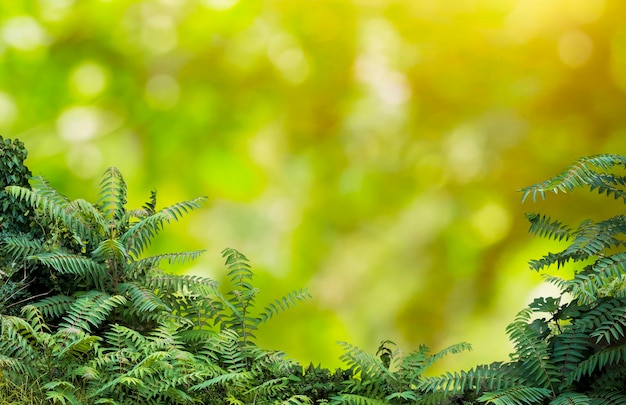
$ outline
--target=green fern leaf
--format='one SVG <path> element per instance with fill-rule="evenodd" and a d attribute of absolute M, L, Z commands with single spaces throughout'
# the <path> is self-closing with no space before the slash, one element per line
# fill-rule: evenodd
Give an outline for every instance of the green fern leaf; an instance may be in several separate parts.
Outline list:
<path fill-rule="evenodd" d="M 590 405 L 626 405 L 626 396 L 622 393 L 618 392 L 614 392 L 608 391 L 610 392 L 604 392 L 595 396 L 591 400 Z"/>
<path fill-rule="evenodd" d="M 42 313 L 44 317 L 53 318 L 57 318 L 65 314 L 70 307 L 74 302 L 75 298 L 70 297 L 63 295 L 58 295 L 51 297 L 47 297 L 39 301 L 33 305 Z"/>
<path fill-rule="evenodd" d="M 521 189 L 523 193 L 522 202 L 526 200 L 528 196 L 532 196 L 533 201 L 536 201 L 537 194 L 545 200 L 545 193 L 550 192 L 554 193 L 571 191 L 576 188 L 580 188 L 588 185 L 592 190 L 596 189 L 601 193 L 612 194 L 617 198 L 624 198 L 624 193 L 611 185 L 611 179 L 608 177 L 604 178 L 598 175 L 597 169 L 604 171 L 609 170 L 617 166 L 623 166 L 626 158 L 619 155 L 607 154 L 581 158 L 558 175 L 546 181 Z"/>
<path fill-rule="evenodd" d="M 189 261 L 196 260 L 198 257 L 206 252 L 206 250 L 195 250 L 197 251 L 192 251 L 172 253 L 162 254 L 153 256 L 146 258 L 141 259 L 133 263 L 133 267 L 145 269 L 152 269 L 159 266 L 162 261 L 166 261 L 170 265 L 179 264 L 183 264 Z"/>
<path fill-rule="evenodd" d="M 218 358 L 226 367 L 229 372 L 240 372 L 247 369 L 248 361 L 245 351 L 245 345 L 243 348 L 240 343 L 240 337 L 236 331 L 227 329 L 220 332 L 218 339 L 212 341 L 211 349 L 219 356 Z"/>
<path fill-rule="evenodd" d="M 2 247 L 8 256 L 10 256 L 14 258 L 25 259 L 30 256 L 42 251 L 43 249 L 41 242 L 34 240 L 28 236 L 24 235 L 17 235 L 13 236 L 9 236 L 3 237 L 2 243 Z"/>
<path fill-rule="evenodd" d="M 62 274 L 73 274 L 82 277 L 90 284 L 101 290 L 106 290 L 105 285 L 109 278 L 105 267 L 101 264 L 87 257 L 79 255 L 59 252 L 51 252 L 47 253 L 40 253 L 28 258 L 37 261 L 45 265 L 50 266 Z"/>
<path fill-rule="evenodd" d="M 555 390 L 554 384 L 558 381 L 556 368 L 551 361 L 546 341 L 541 337 L 536 329 L 530 327 L 529 322 L 532 311 L 529 307 L 518 313 L 514 322 L 509 325 L 506 329 L 507 333 L 514 344 L 516 351 L 513 359 L 518 361 L 523 369 L 526 380 L 533 385 L 537 385 L 542 388 L 547 388 L 554 392 Z"/>
<path fill-rule="evenodd" d="M 454 344 L 444 349 L 439 352 L 428 357 L 424 365 L 425 368 L 427 368 L 438 361 L 439 361 L 444 357 L 450 354 L 458 354 L 462 352 L 471 351 L 473 347 L 469 343 L 465 342 L 459 342 L 461 343 Z"/>
<path fill-rule="evenodd" d="M 189 390 L 195 391 L 202 390 L 206 389 L 215 385 L 219 385 L 224 386 L 230 383 L 245 385 L 249 384 L 253 379 L 255 375 L 251 372 L 247 371 L 241 371 L 239 372 L 230 372 L 222 374 L 198 384 L 192 386 Z"/>
<path fill-rule="evenodd" d="M 477 393 L 484 390 L 489 391 L 495 391 L 521 385 L 524 380 L 522 376 L 518 375 L 510 364 L 494 363 L 488 365 L 482 365 L 468 371 L 454 372 L 455 373 L 448 372 L 440 376 L 434 377 L 424 377 L 417 382 L 417 388 L 428 394 L 441 390 L 450 395 L 472 391 Z"/>
<path fill-rule="evenodd" d="M 32 305 L 26 305 L 22 307 L 21 312 L 25 319 L 33 328 L 38 334 L 44 332 L 49 332 L 49 328 L 45 321 L 41 311 L 36 306 L 31 304 Z"/>
<path fill-rule="evenodd" d="M 626 345 L 619 345 L 621 346 L 610 347 L 593 354 L 583 361 L 581 361 L 573 371 L 569 375 L 566 382 L 569 386 L 574 382 L 580 381 L 584 376 L 590 376 L 600 370 L 602 370 L 606 367 L 626 361 Z"/>
<path fill-rule="evenodd" d="M 25 202 L 33 208 L 39 209 L 49 218 L 60 222 L 77 235 L 79 239 L 94 244 L 98 238 L 97 230 L 87 226 L 80 212 L 75 209 L 68 210 L 69 201 L 64 198 L 58 198 L 56 193 L 53 198 L 46 194 L 40 194 L 36 188 L 30 189 L 24 187 L 14 186 L 7 186 L 5 189 L 9 194 Z"/>
<path fill-rule="evenodd" d="M 340 356 L 340 360 L 347 364 L 349 368 L 353 369 L 355 375 L 360 375 L 361 380 L 383 380 L 386 378 L 390 380 L 395 380 L 395 377 L 388 369 L 379 358 L 368 353 L 346 342 L 338 342 L 338 344 L 344 348 L 344 353 Z"/>
<path fill-rule="evenodd" d="M 98 327 L 103 323 L 114 309 L 118 306 L 126 304 L 126 299 L 120 295 L 110 296 L 99 291 L 90 291 L 85 294 L 77 298 L 68 310 L 59 326 L 63 328 L 71 331 L 77 328 L 88 333 L 91 331 L 91 326 Z"/>
<path fill-rule="evenodd" d="M 259 318 L 261 323 L 265 322 L 270 319 L 274 316 L 296 305 L 298 301 L 302 301 L 311 298 L 311 296 L 306 289 L 300 289 L 289 293 L 280 299 L 281 300 L 277 299 L 267 305 L 263 311 L 259 314 Z"/>
<path fill-rule="evenodd" d="M 53 403 L 58 403 L 72 405 L 82 405 L 81 401 L 79 401 L 75 395 L 77 390 L 75 386 L 69 382 L 65 381 L 53 381 L 43 385 L 42 389 L 46 390 L 46 399 L 50 400 Z"/>
<path fill-rule="evenodd" d="M 116 167 L 109 167 L 105 172 L 102 180 L 100 184 L 100 197 L 97 204 L 104 214 L 108 230 L 107 235 L 110 237 L 117 237 L 113 232 L 123 224 L 123 219 L 125 216 L 125 205 L 127 201 L 127 187 L 122 175 Z"/>
<path fill-rule="evenodd" d="M 530 227 L 529 232 L 538 236 L 560 241 L 564 239 L 567 240 L 571 237 L 572 230 L 561 222 L 556 220 L 553 220 L 549 217 L 544 215 L 540 215 L 536 213 L 527 213 L 526 216 L 530 223 Z"/>
<path fill-rule="evenodd" d="M 353 394 L 340 394 L 342 395 L 331 397 L 332 401 L 331 404 L 337 404 L 360 405 L 387 405 L 387 402 L 383 401 L 383 400 L 371 398 L 364 396 Z"/>
<path fill-rule="evenodd" d="M 541 404 L 545 398 L 549 397 L 552 393 L 552 391 L 545 388 L 529 387 L 521 385 L 516 386 L 497 391 L 487 392 L 482 395 L 477 400 L 488 404 L 503 405 Z"/>
<path fill-rule="evenodd" d="M 123 244 L 118 239 L 103 239 L 98 245 L 96 249 L 92 252 L 92 256 L 95 260 L 109 263 L 110 267 L 122 266 L 129 261 L 129 257 Z"/>
<path fill-rule="evenodd" d="M 117 285 L 117 290 L 119 294 L 129 297 L 133 304 L 133 308 L 140 312 L 151 312 L 163 310 L 170 310 L 159 297 L 153 293 L 153 291 L 141 285 L 133 283 L 122 283 Z"/>
<path fill-rule="evenodd" d="M 70 203 L 70 199 L 51 186 L 49 182 L 44 178 L 40 176 L 33 176 L 31 180 L 32 189 L 37 191 L 35 192 L 50 201 L 60 206 L 65 206 Z"/>
<path fill-rule="evenodd" d="M 93 349 L 95 344 L 100 341 L 100 338 L 96 336 L 86 335 L 77 338 L 69 342 L 55 354 L 58 359 L 64 359 L 68 357 L 70 358 L 77 359 Z"/>
<path fill-rule="evenodd" d="M 580 393 L 576 393 L 568 392 L 569 393 L 564 393 L 553 399 L 548 405 L 591 405 L 591 399 L 586 395 Z"/>
<path fill-rule="evenodd" d="M 265 381 L 244 392 L 244 396 L 255 398 L 274 398 L 278 397 L 281 393 L 285 391 L 289 380 L 286 378 L 274 378 Z"/>
<path fill-rule="evenodd" d="M 147 273 L 145 285 L 158 293 L 156 294 L 167 293 L 182 293 L 186 290 L 197 291 L 199 287 L 201 292 L 213 291 L 218 287 L 218 283 L 215 280 L 205 277 L 189 275 L 179 275 L 167 274 L 157 271 L 155 271 L 148 274 Z"/>
<path fill-rule="evenodd" d="M 200 208 L 202 203 L 206 200 L 206 197 L 199 197 L 189 201 L 181 202 L 165 208 L 149 216 L 140 219 L 140 221 L 131 226 L 119 239 L 126 247 L 127 251 L 135 257 L 139 257 L 143 251 L 150 243 L 152 238 L 163 228 L 164 224 L 176 221 L 184 214 L 193 210 Z"/>

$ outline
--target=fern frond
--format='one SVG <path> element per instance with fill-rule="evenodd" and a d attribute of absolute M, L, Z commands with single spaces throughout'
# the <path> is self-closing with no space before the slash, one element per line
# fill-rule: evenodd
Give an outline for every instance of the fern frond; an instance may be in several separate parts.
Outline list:
<path fill-rule="evenodd" d="M 0 331 L 1 335 L 6 338 L 1 343 L 6 344 L 11 343 L 2 349 L 3 354 L 12 355 L 21 349 L 25 352 L 30 352 L 31 348 L 31 342 L 38 342 L 40 334 L 25 320 L 17 316 L 12 316 L 6 315 L 1 317 L 1 324 L 2 328 Z"/>
<path fill-rule="evenodd" d="M 33 304 L 43 315 L 44 317 L 51 318 L 57 318 L 61 316 L 66 313 L 66 312 L 74 302 L 75 298 L 63 295 L 55 295 L 57 296 L 47 297 Z"/>
<path fill-rule="evenodd" d="M 581 261 L 598 255 L 612 248 L 622 245 L 623 243 L 618 237 L 626 232 L 624 225 L 624 217 L 620 215 L 598 223 L 584 222 L 576 231 L 571 234 L 574 238 L 571 244 L 564 250 L 558 253 L 548 253 L 538 260 L 531 260 L 530 265 L 531 269 L 538 270 L 556 263 L 559 268 L 569 261 Z"/>
<path fill-rule="evenodd" d="M 619 345 L 621 346 L 609 347 L 593 354 L 583 361 L 581 361 L 573 371 L 568 376 L 566 383 L 570 385 L 574 382 L 580 381 L 584 376 L 590 376 L 600 370 L 604 369 L 604 367 L 624 362 L 626 359 L 626 345 Z"/>
<path fill-rule="evenodd" d="M 26 235 L 7 235 L 9 236 L 3 237 L 2 246 L 7 255 L 17 259 L 24 259 L 43 250 L 43 246 L 41 242 L 33 239 Z"/>
<path fill-rule="evenodd" d="M 30 181 L 32 188 L 38 194 L 50 201 L 62 207 L 63 207 L 70 203 L 70 199 L 51 186 L 48 180 L 40 176 L 33 176 Z"/>
<path fill-rule="evenodd" d="M 91 235 L 103 235 L 106 229 L 107 225 L 104 218 L 98 208 L 87 201 L 83 199 L 77 199 L 69 202 L 65 208 L 66 213 L 74 213 L 81 218 L 84 225 L 91 230 Z"/>
<path fill-rule="evenodd" d="M 82 277 L 92 285 L 101 290 L 106 290 L 105 285 L 109 278 L 105 267 L 101 264 L 87 257 L 81 255 L 59 252 L 47 252 L 28 257 L 30 259 L 35 260 L 45 265 L 50 266 L 61 274 L 73 274 Z"/>
<path fill-rule="evenodd" d="M 225 263 L 229 271 L 228 275 L 235 289 L 244 290 L 252 290 L 254 289 L 250 283 L 250 281 L 253 277 L 253 273 L 250 267 L 248 258 L 237 250 L 230 248 L 222 250 L 222 256 L 226 259 Z"/>
<path fill-rule="evenodd" d="M 448 372 L 440 376 L 434 377 L 424 377 L 416 384 L 417 388 L 427 393 L 432 393 L 441 390 L 449 395 L 473 391 L 477 393 L 483 390 L 488 391 L 496 391 L 515 386 L 522 385 L 523 377 L 514 372 L 509 364 L 493 363 L 489 365 L 482 365 L 468 371 L 454 372 L 455 373 Z"/>
<path fill-rule="evenodd" d="M 247 371 L 241 371 L 239 372 L 230 372 L 222 374 L 198 384 L 191 386 L 190 390 L 194 391 L 201 390 L 208 388 L 215 385 L 225 385 L 231 383 L 245 385 L 249 382 L 254 378 L 254 373 Z"/>
<path fill-rule="evenodd" d="M 361 380 L 366 380 L 370 379 L 375 380 L 379 380 L 388 379 L 392 381 L 395 380 L 395 377 L 382 362 L 380 359 L 346 342 L 340 342 L 337 343 L 344 348 L 344 353 L 340 356 L 340 360 L 347 364 L 348 367 L 354 370 L 354 375 L 360 375 Z"/>
<path fill-rule="evenodd" d="M 218 283 L 215 280 L 205 277 L 189 275 L 180 275 L 168 274 L 157 271 L 147 274 L 145 284 L 159 294 L 164 293 L 181 293 L 187 291 L 197 291 L 200 287 L 202 291 L 213 291 L 218 287 Z"/>
<path fill-rule="evenodd" d="M 613 341 L 618 341 L 626 336 L 624 328 L 626 327 L 626 307 L 620 307 L 612 310 L 607 315 L 607 319 L 602 322 L 589 336 L 596 339 L 596 343 L 605 342 L 610 345 Z"/>
<path fill-rule="evenodd" d="M 106 262 L 113 262 L 118 265 L 122 265 L 128 262 L 130 258 L 129 257 L 123 244 L 119 240 L 115 239 L 103 239 L 98 245 L 94 251 L 93 249 L 92 255 L 94 259 L 99 261 Z"/>
<path fill-rule="evenodd" d="M 162 261 L 166 261 L 170 265 L 179 264 L 183 264 L 188 261 L 192 261 L 197 259 L 198 257 L 206 252 L 206 250 L 195 250 L 197 251 L 192 251 L 172 253 L 162 254 L 144 258 L 134 262 L 132 265 L 134 268 L 147 269 L 152 269 L 159 266 Z"/>
<path fill-rule="evenodd" d="M 54 404 L 59 403 L 65 405 L 65 404 L 72 405 L 80 405 L 81 401 L 75 396 L 77 390 L 74 385 L 67 381 L 52 381 L 43 385 L 43 389 L 46 390 L 46 398 Z"/>
<path fill-rule="evenodd" d="M 274 316 L 296 305 L 297 301 L 301 301 L 312 298 L 306 289 L 299 289 L 301 290 L 296 290 L 289 293 L 280 299 L 277 299 L 269 303 L 259 315 L 260 323 L 263 323 L 270 319 Z"/>
<path fill-rule="evenodd" d="M 610 392 L 605 392 L 592 397 L 590 405 L 626 405 L 626 397 L 623 393 L 617 392 L 612 392 L 608 391 Z"/>
<path fill-rule="evenodd" d="M 572 231 L 570 227 L 557 220 L 553 220 L 547 216 L 533 213 L 524 214 L 530 223 L 530 227 L 529 232 L 538 236 L 560 241 L 564 239 L 567 240 L 570 238 Z"/>
<path fill-rule="evenodd" d="M 253 332 L 260 322 L 260 318 L 255 318 L 249 315 L 249 308 L 254 305 L 254 300 L 259 290 L 254 288 L 251 283 L 253 276 L 248 260 L 243 254 L 232 248 L 227 248 L 222 251 L 222 256 L 226 259 L 225 263 L 228 268 L 228 276 L 233 285 L 232 290 L 227 293 L 233 298 L 222 301 L 224 305 L 231 310 L 231 314 L 225 321 L 225 327 L 237 331 L 240 335 L 245 346 L 249 338 L 255 338 Z"/>
<path fill-rule="evenodd" d="M 127 347 L 139 350 L 139 348 L 147 345 L 147 338 L 137 331 L 118 324 L 112 324 L 110 329 L 104 332 L 103 336 L 105 341 L 110 346 L 107 348 L 103 348 L 102 351 L 120 350 Z"/>
<path fill-rule="evenodd" d="M 386 405 L 387 403 L 385 401 L 364 396 L 353 394 L 340 394 L 342 395 L 335 396 L 331 398 L 333 404 L 363 405 Z"/>
<path fill-rule="evenodd" d="M 93 244 L 98 238 L 97 229 L 93 229 L 86 225 L 82 216 L 75 210 L 66 210 L 69 202 L 63 198 L 58 198 L 56 193 L 53 197 L 46 194 L 39 194 L 36 189 L 30 189 L 18 186 L 7 186 L 5 189 L 9 194 L 25 202 L 33 208 L 39 209 L 48 217 L 62 223 L 82 240 Z"/>
<path fill-rule="evenodd" d="M 560 334 L 553 337 L 551 341 L 552 349 L 552 360 L 561 376 L 561 380 L 565 379 L 587 355 L 587 353 L 590 348 L 588 334 L 580 332 L 573 328 L 568 328 Z"/>
<path fill-rule="evenodd" d="M 163 227 L 165 223 L 176 221 L 184 214 L 193 210 L 201 207 L 201 203 L 205 201 L 206 197 L 199 197 L 189 201 L 181 202 L 165 208 L 149 216 L 140 219 L 140 221 L 134 224 L 120 237 L 120 241 L 126 246 L 128 252 L 135 257 L 139 257 L 143 251 L 150 243 L 152 239 Z"/>
<path fill-rule="evenodd" d="M 100 196 L 97 204 L 103 212 L 107 225 L 109 238 L 119 236 L 113 234 L 114 230 L 118 228 L 125 215 L 125 205 L 127 202 L 127 187 L 122 175 L 116 167 L 109 167 L 105 172 L 102 180 L 100 183 Z"/>
<path fill-rule="evenodd" d="M 156 211 L 157 199 L 157 192 L 156 190 L 152 190 L 150 194 L 150 199 L 141 207 L 144 211 L 144 216 L 148 216 L 154 214 L 157 210 Z"/>
<path fill-rule="evenodd" d="M 152 312 L 162 310 L 170 310 L 159 297 L 151 290 L 141 285 L 134 283 L 122 283 L 117 285 L 117 291 L 118 293 L 129 297 L 133 304 L 132 307 L 140 312 Z"/>
<path fill-rule="evenodd" d="M 402 357 L 398 369 L 399 375 L 406 376 L 411 383 L 421 377 L 421 375 L 427 367 L 429 355 L 428 354 L 430 350 L 426 345 L 420 345 L 419 348 Z"/>
<path fill-rule="evenodd" d="M 281 393 L 285 391 L 287 387 L 288 379 L 286 378 L 274 378 L 263 382 L 244 392 L 244 395 L 255 398 L 275 398 Z"/>
<path fill-rule="evenodd" d="M 30 324 L 37 333 L 44 332 L 48 332 L 49 328 L 45 321 L 41 312 L 37 306 L 30 304 L 32 305 L 25 305 L 21 310 L 25 320 Z"/>
<path fill-rule="evenodd" d="M 544 388 L 549 388 L 554 392 L 556 388 L 552 385 L 557 382 L 557 374 L 556 369 L 550 358 L 547 344 L 545 340 L 541 337 L 536 329 L 530 327 L 529 322 L 532 311 L 529 307 L 518 313 L 514 322 L 509 325 L 506 329 L 508 335 L 515 346 L 515 355 L 513 359 L 519 361 L 521 366 L 525 371 L 524 375 L 528 383 Z"/>
<path fill-rule="evenodd" d="M 97 336 L 89 335 L 84 335 L 86 336 L 81 336 L 67 343 L 55 356 L 59 359 L 64 359 L 68 357 L 76 359 L 82 356 L 93 349 L 95 344 L 101 339 Z"/>
<path fill-rule="evenodd" d="M 408 401 L 415 402 L 417 401 L 418 397 L 414 391 L 408 390 L 391 394 L 386 397 L 385 400 L 390 402 L 394 400 Z"/>
<path fill-rule="evenodd" d="M 576 324 L 580 328 L 581 332 L 586 332 L 590 331 L 592 333 L 606 324 L 624 315 L 624 305 L 620 299 L 607 297 L 595 301 L 594 306 L 581 317 Z"/>
<path fill-rule="evenodd" d="M 61 327 L 69 330 L 73 330 L 77 328 L 88 333 L 92 330 L 90 325 L 96 327 L 100 326 L 117 306 L 126 304 L 126 299 L 120 295 L 111 296 L 99 291 L 90 291 L 76 299 L 67 312 L 60 324 Z"/>
<path fill-rule="evenodd" d="M 236 331 L 225 329 L 218 334 L 219 338 L 211 341 L 211 345 L 210 349 L 214 351 L 218 356 L 219 361 L 225 365 L 228 371 L 236 372 L 240 372 L 247 369 L 247 358 L 245 348 L 240 345 L 240 337 Z"/>
<path fill-rule="evenodd" d="M 568 392 L 562 394 L 550 401 L 549 405 L 591 405 L 592 399 L 586 395 L 579 393 Z"/>
<path fill-rule="evenodd" d="M 461 343 L 454 344 L 448 347 L 443 349 L 437 353 L 432 355 L 428 357 L 424 365 L 424 368 L 427 368 L 449 354 L 458 354 L 462 352 L 471 351 L 472 347 L 470 343 L 464 342 L 459 342 Z"/>
<path fill-rule="evenodd" d="M 558 175 L 546 181 L 527 187 L 520 189 L 523 193 L 522 202 L 524 202 L 528 196 L 532 195 L 533 202 L 538 195 L 545 199 L 545 192 L 562 193 L 586 186 L 590 186 L 591 190 L 597 189 L 601 193 L 611 194 L 618 198 L 624 198 L 624 192 L 612 186 L 610 177 L 604 178 L 600 177 L 595 170 L 599 169 L 604 171 L 609 170 L 617 166 L 624 166 L 626 158 L 622 156 L 613 154 L 603 154 L 581 158 Z M 614 179 L 613 184 L 621 182 Z"/>
<path fill-rule="evenodd" d="M 626 253 L 620 252 L 607 257 L 599 257 L 593 264 L 586 267 L 584 271 L 577 273 L 574 278 L 565 284 L 575 297 L 580 298 L 582 303 L 590 303 L 605 295 L 605 287 L 609 284 L 608 280 L 616 279 L 620 280 L 626 276 Z"/>
<path fill-rule="evenodd" d="M 481 397 L 477 398 L 477 400 L 488 404 L 503 405 L 541 404 L 545 398 L 549 397 L 552 393 L 549 389 L 517 385 L 519 386 L 510 387 L 502 390 L 489 392 L 484 393 Z"/>

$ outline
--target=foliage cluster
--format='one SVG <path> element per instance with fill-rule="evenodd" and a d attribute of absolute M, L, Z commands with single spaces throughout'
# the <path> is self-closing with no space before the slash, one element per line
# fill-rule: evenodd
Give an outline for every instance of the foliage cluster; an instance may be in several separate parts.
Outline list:
<path fill-rule="evenodd" d="M 409 404 L 626 404 L 626 392 L 623 381 L 626 376 L 626 254 L 623 250 L 626 217 L 621 214 L 599 221 L 586 221 L 574 229 L 550 217 L 536 213 L 528 214 L 532 234 L 569 242 L 568 248 L 529 262 L 532 269 L 538 271 L 550 266 L 581 265 L 572 279 L 545 276 L 562 291 L 558 297 L 541 297 L 522 310 L 506 329 L 516 349 L 509 360 L 435 377 L 424 377 L 424 370 L 442 357 L 471 349 L 467 343 L 459 343 L 432 355 L 425 345 L 405 355 L 390 341 L 384 341 L 374 355 L 342 341 L 344 368 L 333 371 L 317 366 L 302 367 L 282 353 L 257 347 L 255 333 L 261 325 L 310 296 L 306 290 L 296 290 L 258 310 L 254 304 L 259 291 L 254 286 L 254 273 L 245 255 L 232 248 L 222 251 L 231 287 L 226 292 L 211 278 L 165 273 L 160 267 L 166 263 L 183 263 L 198 257 L 203 251 L 170 253 L 144 257 L 144 250 L 165 225 L 200 207 L 206 198 L 202 197 L 158 209 L 156 191 L 140 209 L 127 209 L 127 186 L 119 170 L 110 167 L 104 174 L 97 203 L 64 197 L 43 179 L 33 178 L 23 164 L 26 154 L 19 142 L 3 141 L 3 161 L 6 178 L 2 197 L 3 219 L 2 249 L 0 303 L 0 392 L 6 395 L 5 403 L 114 404 L 189 404 Z M 615 155 L 600 155 L 581 159 L 553 179 L 523 189 L 523 198 L 545 196 L 545 192 L 568 192 L 583 186 L 626 202 L 626 177 L 615 172 L 626 165 L 626 158 Z M 17 276 L 24 292 L 18 297 L 11 287 Z M 24 269 L 18 277 L 13 269 Z M 49 276 L 45 283 L 34 281 Z"/>

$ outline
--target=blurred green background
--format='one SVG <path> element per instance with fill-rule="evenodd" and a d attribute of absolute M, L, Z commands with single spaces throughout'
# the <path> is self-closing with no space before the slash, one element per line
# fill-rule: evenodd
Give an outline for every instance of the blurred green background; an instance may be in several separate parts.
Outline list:
<path fill-rule="evenodd" d="M 209 206 L 167 229 L 152 247 L 153 253 L 207 248 L 207 255 L 193 265 L 177 269 L 222 280 L 225 273 L 219 252 L 225 247 L 236 247 L 250 258 L 258 272 L 259 306 L 295 288 L 308 287 L 314 299 L 270 321 L 258 335 L 262 346 L 284 350 L 294 359 L 332 367 L 339 364 L 336 340 L 346 340 L 374 353 L 381 339 L 393 339 L 405 352 L 427 343 L 434 351 L 463 340 L 474 344 L 474 352 L 451 358 L 445 367 L 460 368 L 507 358 L 510 348 L 503 328 L 538 293 L 541 277 L 527 269 L 527 261 L 557 247 L 529 236 L 523 212 L 538 210 L 575 223 L 585 217 L 603 214 L 602 198 L 583 195 L 522 206 L 517 189 L 554 175 L 580 156 L 604 152 L 623 153 L 626 146 L 626 4 L 620 1 L 548 0 L 144 0 L 8 0 L 0 2 L 0 134 L 23 140 L 29 151 L 28 166 L 70 197 L 96 199 L 101 174 L 109 166 L 118 166 L 129 184 L 131 206 L 143 204 L 152 188 L 158 189 L 161 206 L 207 194 Z"/>

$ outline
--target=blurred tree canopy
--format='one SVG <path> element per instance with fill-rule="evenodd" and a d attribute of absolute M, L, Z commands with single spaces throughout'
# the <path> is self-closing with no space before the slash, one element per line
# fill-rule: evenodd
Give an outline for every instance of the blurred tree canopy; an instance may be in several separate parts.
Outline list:
<path fill-rule="evenodd" d="M 456 359 L 463 366 L 507 358 L 504 327 L 531 297 L 541 278 L 527 269 L 526 262 L 553 247 L 528 236 L 523 211 L 542 210 L 568 221 L 594 215 L 599 200 L 587 196 L 522 206 L 516 189 L 550 177 L 578 157 L 602 152 L 621 153 L 626 145 L 626 30 L 621 19 L 626 5 L 618 0 L 467 0 L 450 2 L 426 0 L 114 0 L 16 0 L 0 2 L 0 134 L 24 141 L 29 151 L 28 166 L 69 196 L 93 198 L 103 170 L 116 165 L 126 177 L 134 206 L 143 203 L 155 187 L 162 205 L 203 195 L 210 197 L 209 207 L 163 233 L 153 250 L 208 248 L 209 254 L 188 271 L 221 279 L 220 249 L 237 247 L 255 263 L 268 299 L 297 287 L 309 287 L 315 300 L 272 321 L 259 337 L 266 347 L 285 350 L 298 361 L 334 364 L 340 350 L 333 343 L 342 339 L 373 351 L 381 339 L 391 339 L 407 350 L 423 342 L 435 350 L 466 339 L 475 346 L 474 355 Z"/>

